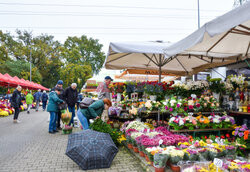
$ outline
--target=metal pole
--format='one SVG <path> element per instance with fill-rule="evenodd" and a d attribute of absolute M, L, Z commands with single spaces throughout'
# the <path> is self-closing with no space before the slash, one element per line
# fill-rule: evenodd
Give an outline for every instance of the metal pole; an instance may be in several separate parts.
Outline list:
<path fill-rule="evenodd" d="M 162 71 L 161 70 L 162 65 L 162 61 L 161 57 L 162 58 L 160 53 L 159 58 L 159 84 L 161 81 L 161 75 Z"/>
<path fill-rule="evenodd" d="M 31 61 L 32 55 L 31 57 L 32 52 L 31 51 L 31 46 L 30 48 L 30 83 L 32 80 L 32 65 Z"/>
<path fill-rule="evenodd" d="M 198 6 L 198 28 L 200 28 L 200 13 L 199 0 L 197 0 Z"/>

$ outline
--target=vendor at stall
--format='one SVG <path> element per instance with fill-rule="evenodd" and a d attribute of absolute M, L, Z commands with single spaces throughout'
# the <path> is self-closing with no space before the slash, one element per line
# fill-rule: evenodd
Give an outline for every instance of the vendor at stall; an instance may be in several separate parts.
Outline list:
<path fill-rule="evenodd" d="M 110 95 L 111 91 L 110 92 L 109 86 L 112 80 L 113 82 L 113 80 L 110 76 L 106 76 L 104 82 L 99 84 L 97 90 L 98 94 L 98 98 L 99 100 L 102 99 L 106 98 L 110 99 Z"/>

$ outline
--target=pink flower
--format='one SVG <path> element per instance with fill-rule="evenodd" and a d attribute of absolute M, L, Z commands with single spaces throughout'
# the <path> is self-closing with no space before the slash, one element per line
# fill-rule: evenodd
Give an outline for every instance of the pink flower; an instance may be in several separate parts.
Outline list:
<path fill-rule="evenodd" d="M 184 107 L 184 111 L 187 111 L 187 107 Z"/>
<path fill-rule="evenodd" d="M 169 108 L 169 111 L 172 112 L 173 110 L 173 108 Z"/>
<path fill-rule="evenodd" d="M 187 106 L 190 108 L 188 109 L 193 109 L 193 106 L 191 105 Z"/>
<path fill-rule="evenodd" d="M 193 119 L 192 120 L 192 124 L 195 125 L 197 124 L 197 121 Z"/>
<path fill-rule="evenodd" d="M 177 108 L 181 107 L 180 106 L 180 104 L 177 104 Z"/>
<path fill-rule="evenodd" d="M 198 104 L 197 102 L 196 107 L 199 108 L 200 106 L 199 102 Z"/>
<path fill-rule="evenodd" d="M 165 109 L 168 110 L 168 106 L 165 106 Z"/>

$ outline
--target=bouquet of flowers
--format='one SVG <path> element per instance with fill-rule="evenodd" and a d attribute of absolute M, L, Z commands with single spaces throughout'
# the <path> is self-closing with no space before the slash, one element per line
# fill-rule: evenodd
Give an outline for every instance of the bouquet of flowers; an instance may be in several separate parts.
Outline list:
<path fill-rule="evenodd" d="M 200 115 L 196 117 L 196 118 L 198 122 L 198 126 L 200 129 L 204 129 L 209 127 L 210 126 L 210 122 L 209 118 L 202 115 L 201 116 L 201 112 Z"/>
<path fill-rule="evenodd" d="M 138 131 L 144 130 L 145 128 L 149 129 L 149 127 L 143 123 L 138 121 L 132 121 L 131 124 L 130 122 L 126 128 L 126 130 L 130 129 L 134 129 Z"/>
<path fill-rule="evenodd" d="M 195 117 L 188 115 L 190 116 L 184 117 L 184 125 L 187 129 L 192 130 L 194 130 L 196 125 L 197 125 L 197 119 Z"/>
<path fill-rule="evenodd" d="M 209 88 L 212 92 L 218 93 L 222 93 L 225 92 L 225 86 L 224 82 L 221 81 L 221 78 L 215 78 L 211 79 L 208 79 L 210 83 Z"/>
<path fill-rule="evenodd" d="M 154 154 L 154 166 L 158 168 L 162 168 L 166 166 L 166 164 L 168 157 L 165 153 L 164 155 L 164 152 L 162 152 Z"/>
<path fill-rule="evenodd" d="M 160 83 L 156 82 L 147 82 L 145 85 L 144 90 L 146 94 L 151 95 L 157 95 L 162 93 L 163 91 L 162 85 Z"/>
<path fill-rule="evenodd" d="M 222 126 L 221 117 L 217 115 L 211 114 L 213 115 L 211 115 L 207 118 L 211 121 L 210 122 L 211 127 L 215 129 L 222 128 Z"/>
<path fill-rule="evenodd" d="M 124 92 L 126 87 L 125 88 L 125 83 L 121 83 L 118 82 L 110 84 L 109 88 L 113 91 L 114 91 L 115 94 L 119 93 L 123 93 Z"/>
<path fill-rule="evenodd" d="M 238 86 L 239 87 L 242 86 L 244 83 L 245 77 L 243 77 L 243 75 L 238 76 L 234 75 L 230 75 L 229 77 L 228 75 L 227 82 L 228 82 L 232 84 L 235 90 Z"/>
<path fill-rule="evenodd" d="M 179 82 L 174 84 L 170 87 L 174 88 L 174 90 L 173 95 L 176 96 L 182 96 L 186 97 L 188 93 L 189 88 L 190 90 L 189 86 L 183 83 L 182 83 Z"/>
<path fill-rule="evenodd" d="M 149 113 L 152 111 L 156 111 L 160 108 L 161 104 L 159 101 L 153 101 L 149 100 L 144 104 L 146 105 L 144 105 L 147 110 L 148 114 Z"/>
<path fill-rule="evenodd" d="M 232 132 L 232 134 L 235 138 L 236 140 L 236 144 L 237 148 L 236 151 L 238 155 L 244 156 L 243 151 L 244 153 L 245 148 L 249 147 L 249 143 L 247 144 L 248 139 L 249 135 L 250 132 L 245 124 L 244 125 L 236 127 L 235 126 L 235 131 Z"/>
<path fill-rule="evenodd" d="M 224 115 L 219 119 L 223 122 L 222 123 L 223 128 L 231 128 L 235 123 L 234 117 L 229 116 L 226 114 Z"/>
<path fill-rule="evenodd" d="M 185 100 L 179 99 L 175 98 L 177 97 L 172 97 L 172 98 L 168 100 L 162 101 L 163 107 L 162 105 L 161 111 L 165 112 L 169 112 L 170 113 L 174 116 L 177 116 L 179 112 L 180 113 L 185 113 L 183 114 L 187 115 L 187 113 L 184 109 L 184 106 Z"/>
<path fill-rule="evenodd" d="M 203 110 L 208 111 L 215 110 L 219 108 L 219 102 L 212 96 L 206 96 L 202 95 L 200 99 L 198 99 L 198 103 L 201 105 Z"/>
<path fill-rule="evenodd" d="M 200 96 L 202 93 L 203 92 L 209 87 L 209 85 L 207 81 L 191 81 L 186 84 L 189 85 L 189 89 L 191 94 L 197 94 L 195 95 Z"/>
<path fill-rule="evenodd" d="M 183 160 L 184 156 L 184 151 L 180 150 L 179 150 L 176 148 L 173 149 L 169 151 L 170 161 L 171 163 L 176 165 L 177 163 Z"/>
<path fill-rule="evenodd" d="M 178 116 L 173 116 L 175 117 L 171 117 L 169 121 L 169 126 L 173 127 L 175 131 L 176 130 L 181 130 L 184 126 L 184 119 L 182 117 Z"/>
<path fill-rule="evenodd" d="M 184 155 L 184 160 L 196 161 L 199 160 L 199 155 L 198 151 L 197 151 L 193 149 L 188 148 L 183 150 L 185 154 Z"/>

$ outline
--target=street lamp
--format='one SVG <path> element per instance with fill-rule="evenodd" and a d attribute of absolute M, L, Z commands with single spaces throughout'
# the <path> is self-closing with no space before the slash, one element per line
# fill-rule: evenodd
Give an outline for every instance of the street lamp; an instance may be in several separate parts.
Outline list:
<path fill-rule="evenodd" d="M 32 55 L 31 49 L 31 45 L 30 47 L 30 83 L 32 80 L 32 68 L 31 57 L 32 59 L 31 53 Z"/>

